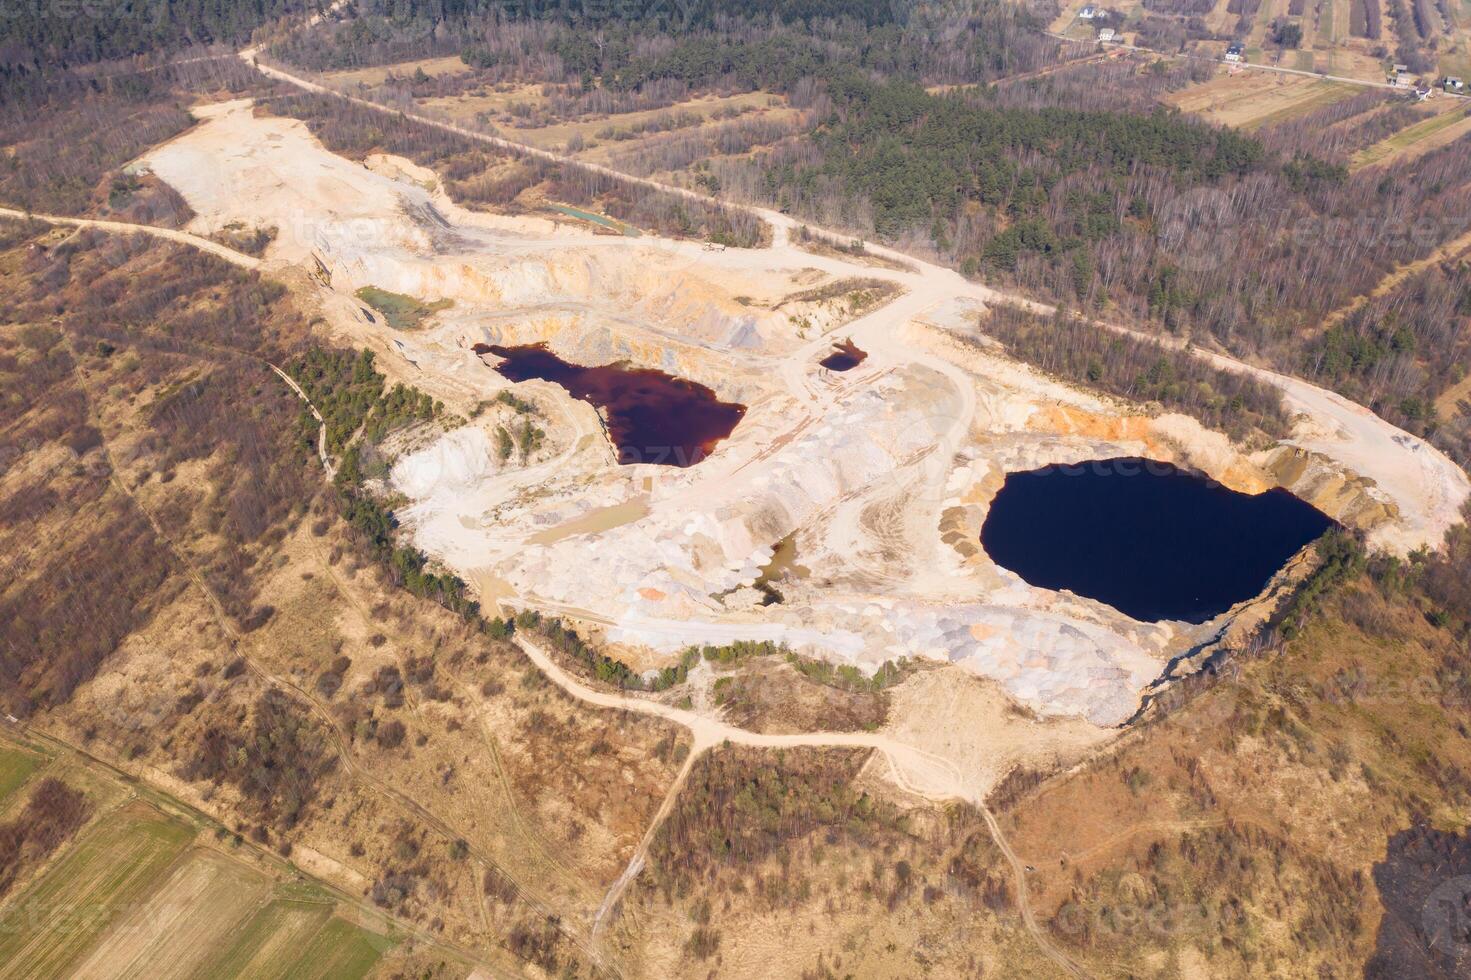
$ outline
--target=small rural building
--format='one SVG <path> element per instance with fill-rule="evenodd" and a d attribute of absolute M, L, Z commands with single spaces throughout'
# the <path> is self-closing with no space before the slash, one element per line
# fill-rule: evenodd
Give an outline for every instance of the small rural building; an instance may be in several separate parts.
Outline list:
<path fill-rule="evenodd" d="M 1428 87 L 1417 87 L 1415 91 L 1415 96 L 1418 101 L 1427 101 L 1430 97 L 1433 91 Z"/>
<path fill-rule="evenodd" d="M 1116 36 L 1116 31 L 1112 28 L 1104 28 L 1099 30 L 1097 39 L 1101 42 L 1109 42 L 1115 40 Z"/>
<path fill-rule="evenodd" d="M 1243 43 L 1232 43 L 1226 50 L 1224 57 L 1226 61 L 1236 63 L 1243 62 L 1245 59 Z"/>
<path fill-rule="evenodd" d="M 1079 19 L 1084 20 L 1091 20 L 1097 17 L 1100 12 L 1095 6 L 1090 5 L 1082 7 L 1078 15 Z"/>
<path fill-rule="evenodd" d="M 1444 81 L 1444 88 L 1446 92 L 1455 93 L 1460 93 L 1464 91 L 1465 87 L 1464 81 L 1460 77 L 1454 76 L 1447 76 Z"/>

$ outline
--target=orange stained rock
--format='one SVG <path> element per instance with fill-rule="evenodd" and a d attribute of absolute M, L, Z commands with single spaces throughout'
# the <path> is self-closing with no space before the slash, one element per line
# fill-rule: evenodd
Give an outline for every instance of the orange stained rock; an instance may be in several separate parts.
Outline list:
<path fill-rule="evenodd" d="M 1144 416 L 1108 416 L 1059 405 L 1050 405 L 1037 409 L 1029 419 L 1029 428 L 1035 431 L 1045 431 L 1065 435 L 1077 435 L 1104 440 L 1133 440 L 1152 444 L 1151 434 L 1152 420 Z"/>

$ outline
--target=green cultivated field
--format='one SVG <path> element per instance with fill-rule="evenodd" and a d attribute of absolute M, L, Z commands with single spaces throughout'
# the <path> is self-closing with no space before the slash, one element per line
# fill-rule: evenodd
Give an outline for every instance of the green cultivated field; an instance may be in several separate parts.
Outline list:
<path fill-rule="evenodd" d="M 128 916 L 119 919 L 84 960 L 71 971 L 73 980 L 185 980 L 212 975 L 201 969 L 255 911 L 271 890 L 271 882 L 264 873 L 219 852 L 196 848 L 173 868 L 172 875 Z"/>
<path fill-rule="evenodd" d="M 1405 129 L 1361 151 L 1352 162 L 1351 169 L 1355 170 L 1375 164 L 1450 126 L 1466 119 L 1466 114 L 1459 109 L 1440 113 Z"/>
<path fill-rule="evenodd" d="M 10 980 L 59 977 L 153 980 L 191 977 L 314 980 L 359 980 L 374 967 L 394 941 L 335 916 L 338 900 L 318 887 L 282 882 L 273 886 L 269 873 L 217 851 L 197 847 L 187 854 L 198 828 L 137 800 L 102 819 L 67 849 L 41 878 L 0 912 L 0 977 Z"/>
<path fill-rule="evenodd" d="M 1249 132 L 1253 132 L 1264 127 L 1290 121 L 1337 102 L 1353 94 L 1355 90 L 1351 85 L 1333 82 L 1318 82 L 1313 84 L 1309 97 L 1276 111 L 1251 120 L 1241 128 Z"/>
<path fill-rule="evenodd" d="M 303 949 L 331 917 L 333 905 L 289 900 L 275 900 L 263 907 L 246 925 L 233 942 L 204 973 L 212 977 L 233 977 L 265 980 L 291 975 L 291 969 L 302 956 Z"/>
<path fill-rule="evenodd" d="M 388 946 L 384 938 L 341 919 L 334 918 L 318 931 L 287 975 L 302 980 L 359 980 L 371 970 Z"/>
<path fill-rule="evenodd" d="M 36 877 L 0 899 L 0 980 L 192 980 L 197 977 L 213 980 L 362 980 L 395 947 L 391 923 L 368 910 L 364 920 L 352 901 L 271 856 L 211 843 L 211 838 L 227 840 L 229 836 L 203 816 L 178 807 L 173 800 L 126 783 L 106 767 L 33 749 L 0 736 L 0 805 L 18 802 L 24 787 L 42 767 L 83 790 L 101 814 L 53 853 Z"/>

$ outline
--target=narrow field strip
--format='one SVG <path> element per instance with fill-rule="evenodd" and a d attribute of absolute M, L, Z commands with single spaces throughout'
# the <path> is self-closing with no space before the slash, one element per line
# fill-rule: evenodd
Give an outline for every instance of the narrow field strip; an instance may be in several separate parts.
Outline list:
<path fill-rule="evenodd" d="M 285 976 L 331 917 L 333 908 L 330 904 L 284 899 L 277 899 L 264 906 L 239 929 L 215 957 L 202 965 L 200 975 L 221 978 L 241 978 L 245 980 L 266 980 Z"/>
<path fill-rule="evenodd" d="M 370 932 L 340 918 L 331 918 L 301 950 L 301 954 L 283 975 L 291 977 L 295 980 L 359 980 L 369 972 L 393 944 L 384 937 Z"/>
<path fill-rule="evenodd" d="M 136 980 L 179 980 L 208 975 L 198 969 L 218 946 L 247 918 L 269 891 L 270 882 L 261 874 L 221 854 L 199 850 L 188 857 L 147 901 L 116 923 L 86 959 L 72 973 L 74 980 L 105 980 L 109 978 L 132 978 Z"/>
<path fill-rule="evenodd" d="M 92 947 L 94 941 L 152 889 L 194 836 L 193 829 L 142 803 L 134 803 L 100 821 L 0 917 L 0 975 L 12 980 L 51 978 L 68 974 L 70 965 Z"/>
<path fill-rule="evenodd" d="M 1335 82 L 1322 82 L 1310 86 L 1309 90 L 1301 100 L 1250 120 L 1243 124 L 1241 128 L 1249 133 L 1268 126 L 1290 121 L 1347 98 L 1354 93 L 1354 88 L 1347 84 Z"/>
<path fill-rule="evenodd" d="M 1459 132 L 1442 134 L 1453 137 L 1471 131 L 1471 116 L 1457 109 L 1440 114 L 1404 129 L 1359 152 L 1351 161 L 1350 170 L 1355 171 L 1384 162 L 1413 148 L 1419 143 L 1458 125 Z"/>
<path fill-rule="evenodd" d="M 5 801 L 28 781 L 33 773 L 44 764 L 45 760 L 36 754 L 16 748 L 0 748 L 0 804 Z"/>

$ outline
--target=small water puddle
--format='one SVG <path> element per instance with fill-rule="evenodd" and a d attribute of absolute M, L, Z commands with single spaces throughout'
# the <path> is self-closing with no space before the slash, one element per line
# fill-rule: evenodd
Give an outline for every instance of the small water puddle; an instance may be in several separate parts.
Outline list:
<path fill-rule="evenodd" d="M 1118 458 L 1009 474 L 993 501 L 980 537 L 989 557 L 1035 587 L 1070 591 L 1103 602 L 1140 621 L 1178 620 L 1202 624 L 1258 593 L 1293 554 L 1333 526 L 1333 520 L 1287 491 L 1278 488 L 1255 496 L 1234 491 L 1201 475 L 1161 462 L 1137 458 Z"/>
<path fill-rule="evenodd" d="M 811 575 L 811 569 L 797 562 L 796 537 L 797 532 L 793 531 L 775 544 L 771 558 L 762 568 L 753 587 L 763 594 L 762 606 L 784 602 L 784 598 L 777 586 L 784 582 L 806 579 Z"/>
<path fill-rule="evenodd" d="M 556 383 L 575 398 L 590 403 L 604 413 L 608 434 L 623 464 L 654 464 L 687 467 L 702 461 L 731 433 L 747 411 L 744 405 L 722 402 L 709 387 L 653 369 L 635 368 L 622 361 L 600 366 L 583 366 L 564 361 L 543 344 L 512 346 L 475 344 L 476 354 L 492 354 L 504 360 L 493 369 L 514 383 L 538 378 Z"/>
<path fill-rule="evenodd" d="M 833 352 L 819 362 L 820 366 L 830 370 L 842 372 L 850 370 L 863 362 L 868 356 L 867 352 L 857 347 L 850 338 L 840 343 L 834 343 Z"/>

